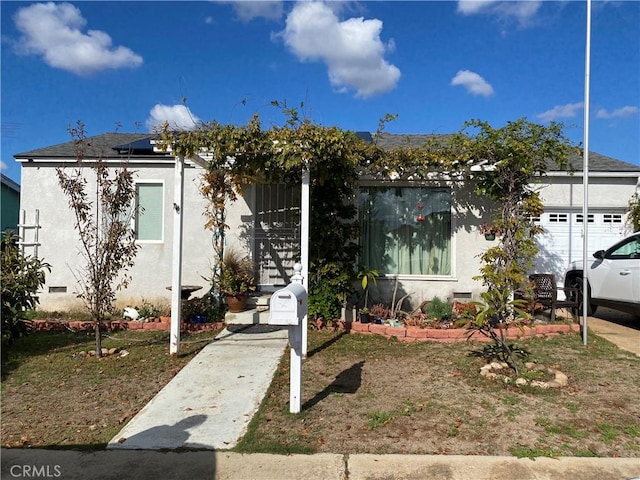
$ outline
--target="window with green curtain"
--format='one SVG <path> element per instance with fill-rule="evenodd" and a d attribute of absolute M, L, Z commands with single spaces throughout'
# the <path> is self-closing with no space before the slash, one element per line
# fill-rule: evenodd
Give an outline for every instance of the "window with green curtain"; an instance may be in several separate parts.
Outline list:
<path fill-rule="evenodd" d="M 359 215 L 361 234 L 361 263 L 387 274 L 397 274 L 447 276 L 451 274 L 451 190 L 447 188 L 405 187 L 372 187 L 360 187 L 359 200 Z"/>
<path fill-rule="evenodd" d="M 138 183 L 136 186 L 136 203 L 137 207 L 135 219 L 135 225 L 136 239 L 144 241 L 163 241 L 163 183 Z"/>

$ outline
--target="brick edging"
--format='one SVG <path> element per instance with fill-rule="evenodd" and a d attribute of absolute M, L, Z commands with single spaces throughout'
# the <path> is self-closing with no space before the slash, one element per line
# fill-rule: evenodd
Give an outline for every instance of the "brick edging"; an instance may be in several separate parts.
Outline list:
<path fill-rule="evenodd" d="M 170 322 L 158 318 L 145 321 L 132 321 L 120 320 L 104 322 L 101 325 L 101 329 L 108 331 L 119 331 L 123 330 L 140 331 L 170 331 Z M 63 331 L 65 330 L 94 331 L 94 322 L 88 321 L 69 321 L 35 320 L 31 322 L 35 330 L 40 331 Z M 181 327 L 181 332 L 190 332 L 211 331 L 221 329 L 225 326 L 224 322 L 204 323 L 192 323 L 182 322 Z"/>
<path fill-rule="evenodd" d="M 346 322 L 340 320 L 336 322 L 339 330 L 349 333 L 374 334 L 390 338 L 394 337 L 403 342 L 432 341 L 444 343 L 454 343 L 467 341 L 470 331 L 460 328 L 442 329 L 411 327 L 395 327 L 379 324 L 365 324 L 358 322 Z M 506 330 L 506 338 L 514 340 L 536 337 L 546 337 L 575 332 L 580 332 L 581 326 L 576 323 L 571 324 L 548 324 L 532 326 L 526 326 L 521 329 L 514 327 Z M 170 322 L 150 318 L 148 321 L 116 321 L 104 322 L 102 328 L 109 331 L 127 330 L 154 331 L 170 331 Z M 94 331 L 94 323 L 87 321 L 73 321 L 69 322 L 45 320 L 33 320 L 32 324 L 37 331 L 61 331 L 69 329 L 84 331 Z M 181 332 L 192 332 L 209 331 L 221 329 L 225 326 L 225 322 L 203 323 L 190 323 L 182 322 L 181 327 Z M 476 334 L 471 337 L 473 341 L 487 342 L 491 339 L 480 334 Z"/>
<path fill-rule="evenodd" d="M 358 322 L 342 322 L 338 321 L 338 328 L 348 333 L 375 334 L 390 338 L 394 337 L 403 342 L 434 341 L 445 343 L 454 343 L 466 341 L 471 331 L 460 328 L 442 329 L 411 327 L 395 327 L 378 324 L 365 324 Z M 506 338 L 511 340 L 526 339 L 536 337 L 546 337 L 581 331 L 581 326 L 576 323 L 571 324 L 550 324 L 530 326 L 526 326 L 521 329 L 514 327 L 506 330 Z M 488 343 L 491 339 L 480 334 L 475 334 L 469 339 Z"/>

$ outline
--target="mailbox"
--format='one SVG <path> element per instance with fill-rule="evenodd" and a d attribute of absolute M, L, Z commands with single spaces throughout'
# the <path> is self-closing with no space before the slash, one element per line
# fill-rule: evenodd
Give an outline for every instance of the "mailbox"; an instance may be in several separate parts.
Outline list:
<path fill-rule="evenodd" d="M 305 289 L 301 284 L 296 283 L 292 283 L 273 293 L 270 302 L 270 313 L 268 323 L 272 325 L 300 325 L 300 319 L 306 315 L 307 311 L 307 293 Z"/>

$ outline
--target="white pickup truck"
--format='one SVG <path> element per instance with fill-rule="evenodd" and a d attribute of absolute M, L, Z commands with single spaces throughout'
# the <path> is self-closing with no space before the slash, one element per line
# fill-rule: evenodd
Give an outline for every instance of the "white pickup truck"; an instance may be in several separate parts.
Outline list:
<path fill-rule="evenodd" d="M 636 232 L 615 244 L 606 250 L 599 250 L 592 255 L 596 259 L 588 265 L 588 315 L 594 314 L 598 306 L 603 306 L 636 315 L 640 317 L 640 232 Z M 564 285 L 573 289 L 578 292 L 578 300 L 581 306 L 579 314 L 582 314 L 583 266 L 583 262 L 572 262 L 565 275 Z"/>

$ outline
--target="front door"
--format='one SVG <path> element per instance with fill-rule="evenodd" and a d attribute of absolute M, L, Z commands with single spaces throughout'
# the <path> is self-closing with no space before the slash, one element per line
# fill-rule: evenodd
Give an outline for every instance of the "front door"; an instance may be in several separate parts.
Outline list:
<path fill-rule="evenodd" d="M 293 273 L 294 263 L 300 259 L 300 215 L 301 193 L 299 184 L 257 184 L 256 189 L 256 200 L 254 234 L 254 259 L 258 267 L 258 276 L 257 281 L 259 288 L 263 291 L 270 291 L 290 283 L 290 279 Z"/>

